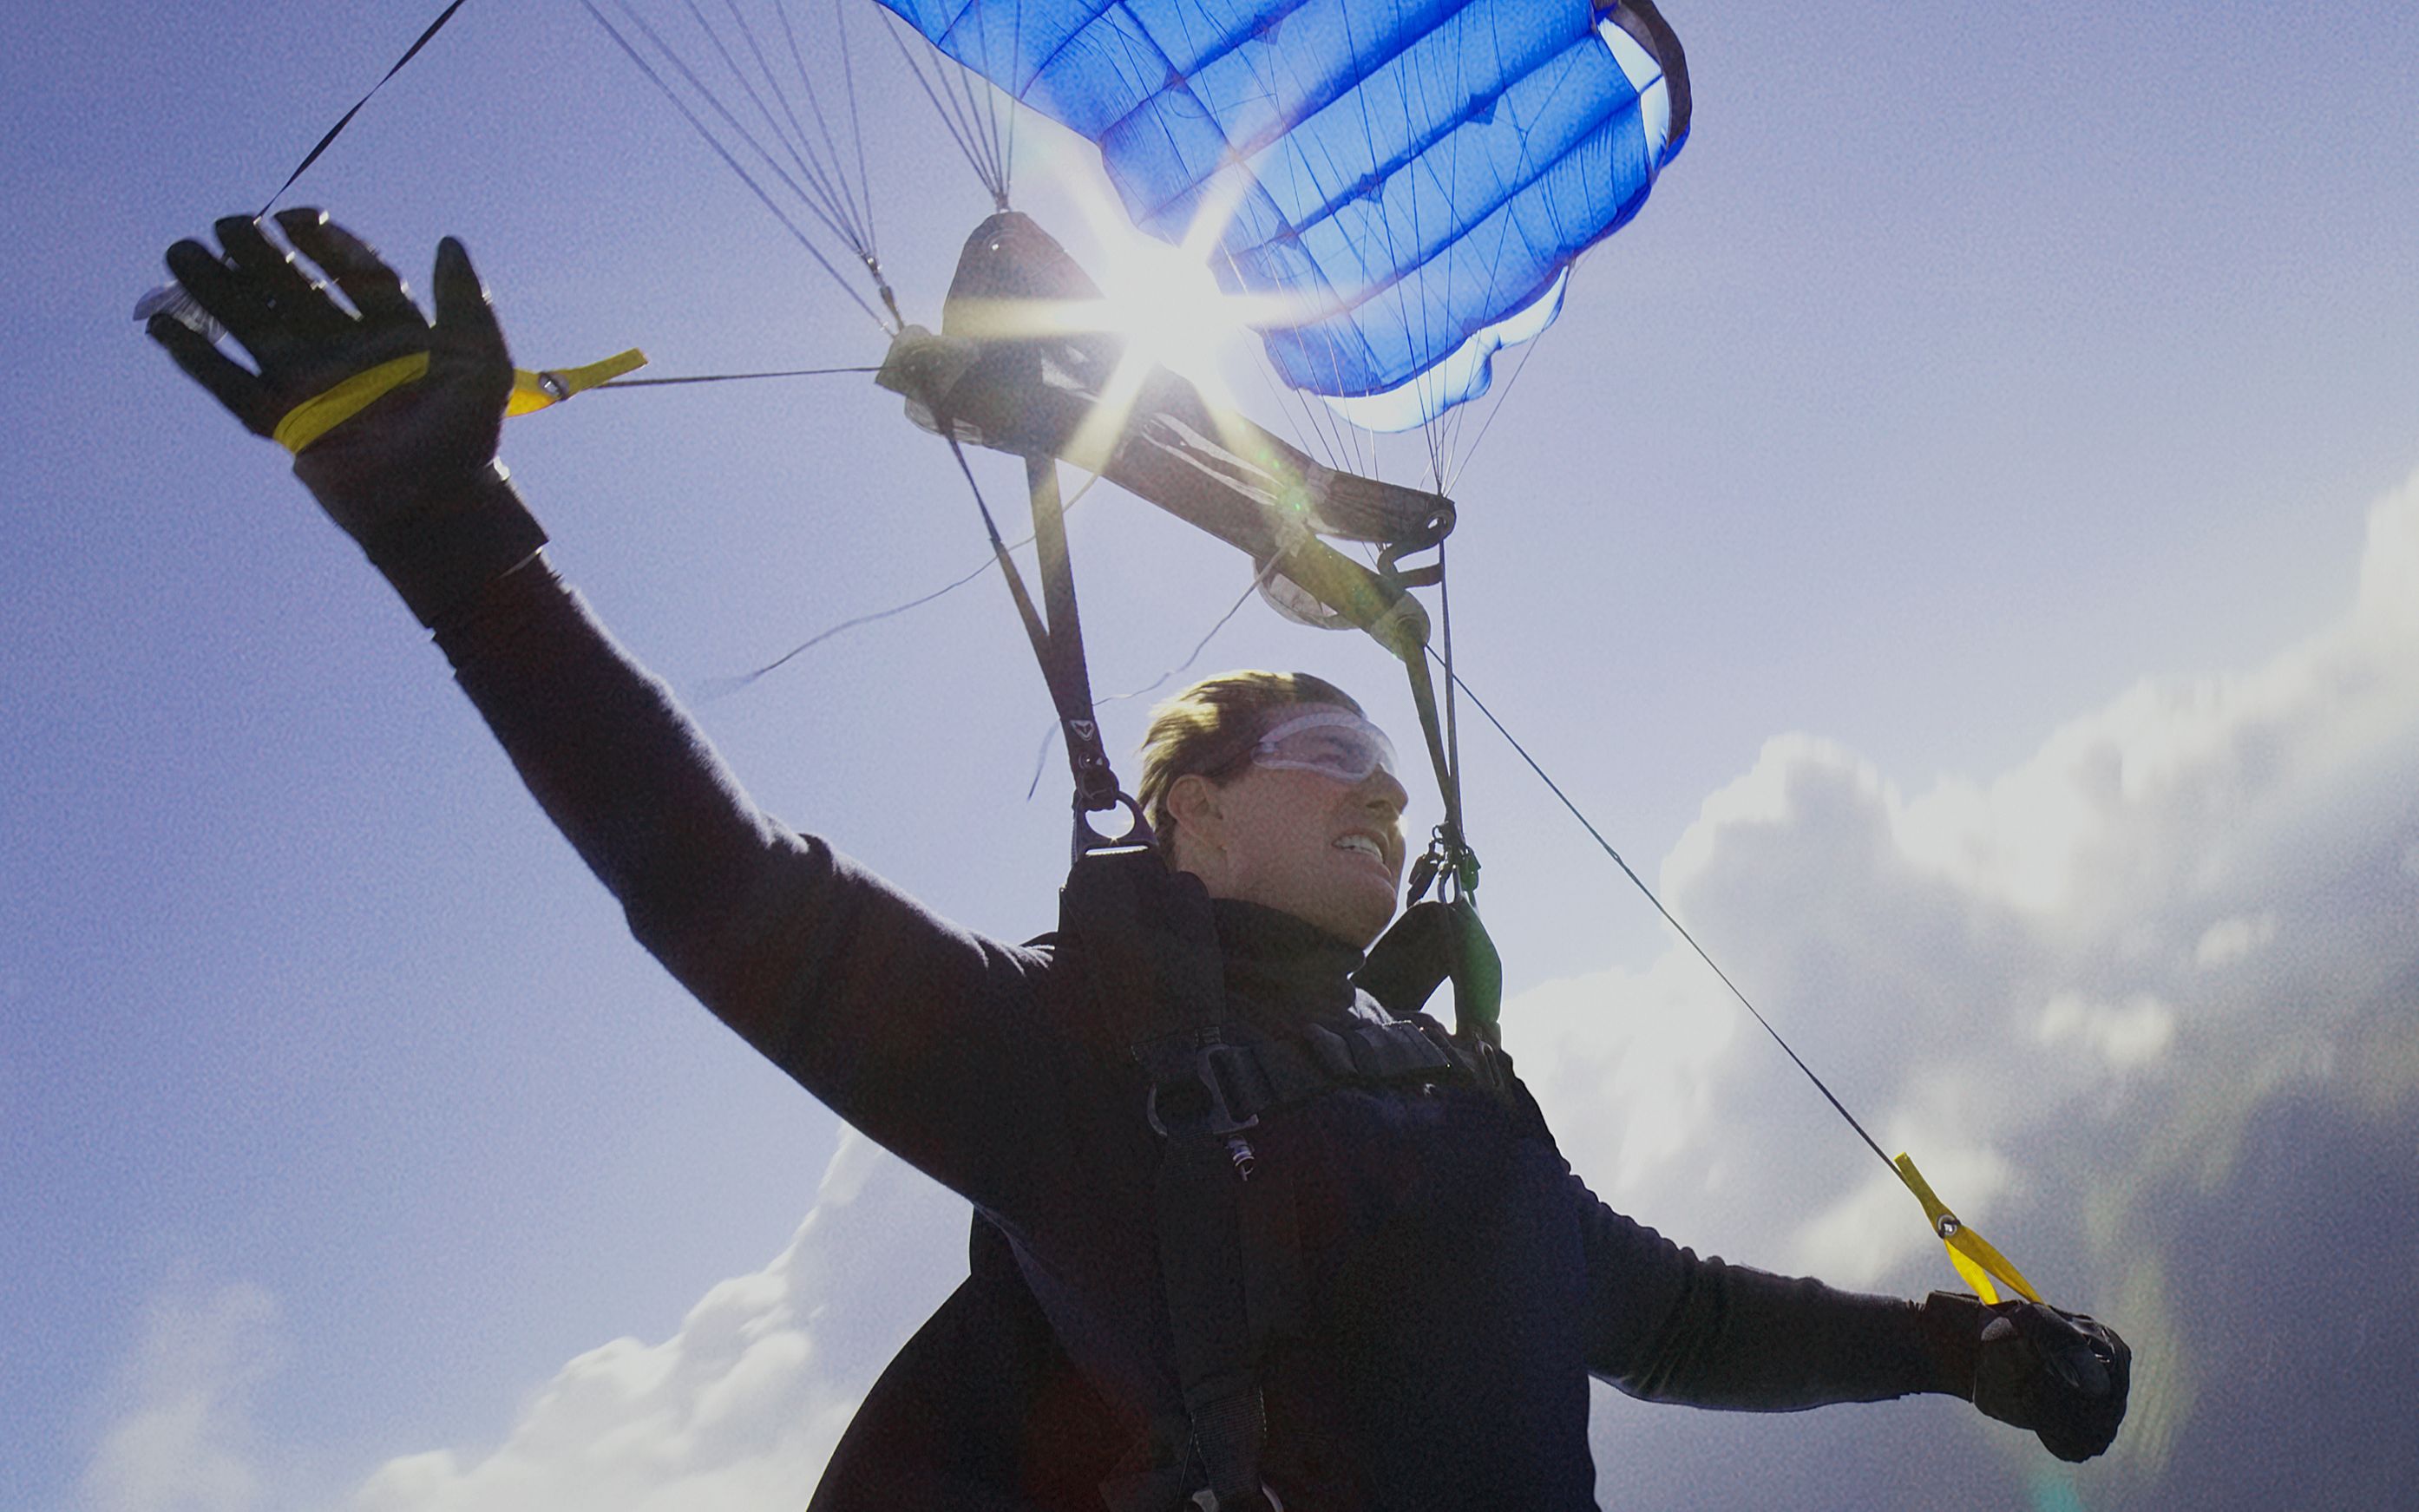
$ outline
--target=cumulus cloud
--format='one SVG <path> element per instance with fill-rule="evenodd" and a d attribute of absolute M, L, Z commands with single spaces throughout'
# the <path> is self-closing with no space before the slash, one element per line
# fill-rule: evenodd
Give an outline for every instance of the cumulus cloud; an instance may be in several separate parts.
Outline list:
<path fill-rule="evenodd" d="M 655 1343 L 620 1338 L 575 1358 L 528 1401 L 500 1445 L 472 1453 L 446 1448 L 397 1458 L 376 1470 L 353 1498 L 358 1512 L 660 1512 L 702 1507 L 788 1507 L 803 1504 L 857 1403 L 887 1358 L 964 1273 L 966 1206 L 853 1133 L 846 1134 L 826 1171 L 815 1205 L 783 1251 L 761 1271 L 717 1283 L 691 1308 L 676 1334 Z"/>
<path fill-rule="evenodd" d="M 81 1480 L 82 1504 L 92 1512 L 248 1512 L 263 1504 L 265 1490 L 252 1413 L 254 1393 L 274 1368 L 279 1355 L 274 1300 L 257 1287 L 233 1284 L 206 1296 L 173 1290 L 154 1298 L 146 1309 L 135 1346 L 121 1368 L 109 1408 L 109 1419 Z"/>
<path fill-rule="evenodd" d="M 2225 1351 L 2211 1308 L 2260 1308 L 2260 1296 L 2178 1298 L 2172 1275 L 2211 1258 L 2206 1235 L 2183 1246 L 2184 1211 L 2226 1199 L 2257 1141 L 2313 1121 L 2349 1141 L 2347 1117 L 2393 1140 L 2419 1122 L 2419 478 L 2372 509 L 2356 595 L 2339 618 L 2257 668 L 2201 678 L 2147 681 L 2051 733 L 2031 759 L 1990 780 L 1950 779 L 1911 795 L 1849 749 L 1806 734 L 1772 740 L 1749 772 L 1712 795 L 1661 872 L 1664 898 L 1891 1150 L 1911 1149 L 1947 1198 L 2068 1298 L 2120 1317 L 2147 1349 L 2134 1449 L 2146 1473 L 2190 1431 L 2194 1400 Z M 1678 943 L 1652 966 L 1537 987 L 1505 1007 L 1507 1033 L 1577 1164 L 1641 1216 L 1755 1264 L 1815 1272 L 1845 1284 L 1912 1288 L 1951 1284 L 1913 1202 Z M 2246 1251 L 2294 1245 L 2306 1217 L 2232 1207 L 2227 1236 Z M 2350 1218 L 2375 1197 L 2334 1186 L 2316 1157 L 2297 1204 L 2322 1193 Z M 2408 1262 L 2387 1267 L 2409 1304 Z"/>

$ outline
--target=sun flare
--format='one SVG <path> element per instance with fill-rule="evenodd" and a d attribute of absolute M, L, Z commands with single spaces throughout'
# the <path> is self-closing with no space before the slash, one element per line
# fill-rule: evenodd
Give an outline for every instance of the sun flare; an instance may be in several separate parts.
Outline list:
<path fill-rule="evenodd" d="M 1098 280 L 1107 305 L 1105 324 L 1127 341 L 1131 356 L 1145 365 L 1162 365 L 1199 384 L 1214 384 L 1225 354 L 1246 328 L 1200 257 L 1150 239 L 1132 234 L 1109 239 Z"/>

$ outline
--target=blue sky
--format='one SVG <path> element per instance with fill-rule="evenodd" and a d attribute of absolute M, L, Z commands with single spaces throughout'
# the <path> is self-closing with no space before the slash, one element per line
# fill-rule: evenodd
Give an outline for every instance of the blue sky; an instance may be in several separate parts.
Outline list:
<path fill-rule="evenodd" d="M 1454 612 L 1464 673 L 1850 1103 L 2063 1303 L 2110 1318 L 2144 1349 L 2135 1420 L 2117 1456 L 2075 1473 L 1939 1401 L 1754 1421 L 1647 1409 L 1599 1394 L 1595 1443 L 1607 1504 L 1928 1505 L 1949 1476 L 1982 1505 L 2374 1504 L 2409 1479 L 2419 953 L 2419 106 L 2411 21 L 2358 7 L 2305 33 L 2250 5 L 2036 12 L 1672 4 L 1697 84 L 1696 132 L 1637 223 L 1596 253 L 1460 482 Z M 403 610 L 259 443 L 177 378 L 125 318 L 168 240 L 258 202 L 435 7 L 272 5 L 44 10 L 0 60 L 9 391 L 0 546 L 0 1504 L 112 1512 L 797 1505 L 855 1396 L 962 1265 L 960 1211 L 863 1148 L 678 994 L 527 798 Z M 568 3 L 473 4 L 301 186 L 420 275 L 440 233 L 466 238 L 523 360 L 553 366 L 642 344 L 664 374 L 876 360 L 881 340 Z M 1492 736 L 1466 730 L 1472 828 L 1511 980 L 1505 1033 L 1579 1167 L 1617 1205 L 1703 1249 L 1913 1295 L 1947 1280 L 1907 1202 Z M 981 539 L 947 457 L 861 379 L 600 394 L 516 424 L 505 449 L 571 575 L 640 657 L 689 691 L 974 567 Z M 978 928 L 1017 938 L 1047 927 L 1063 840 L 1054 777 L 1025 801 L 1047 708 L 1003 594 L 989 581 L 843 640 L 699 714 L 757 795 Z M 1099 686 L 1122 691 L 1180 659 L 1245 584 L 1240 561 L 1104 489 L 1073 522 Z M 871 146 L 886 260 L 911 315 L 929 319 L 983 194 L 894 78 Z M 1204 661 L 1320 671 L 1411 728 L 1380 654 L 1246 609 Z M 1032 128 L 1019 197 L 1079 250 L 1078 154 Z M 1141 701 L 1106 716 L 1114 749 L 1132 748 Z"/>

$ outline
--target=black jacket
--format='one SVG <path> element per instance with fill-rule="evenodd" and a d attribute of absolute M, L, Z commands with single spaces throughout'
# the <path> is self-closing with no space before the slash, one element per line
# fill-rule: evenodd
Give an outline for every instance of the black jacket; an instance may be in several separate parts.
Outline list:
<path fill-rule="evenodd" d="M 477 612 L 439 637 L 459 678 L 547 810 L 624 905 L 635 935 L 710 1009 L 846 1120 L 971 1202 L 978 1216 L 971 1277 L 884 1377 L 834 1460 L 816 1510 L 1077 1506 L 1177 1392 L 1149 1198 L 1157 1142 L 1140 1116 L 1146 1085 L 1121 1042 L 1085 1017 L 1086 984 L 1049 942 L 1004 945 L 942 920 L 813 837 L 788 830 L 750 804 L 662 686 L 636 666 L 539 562 L 490 585 Z M 1785 1410 L 1939 1389 L 1914 1305 L 1703 1259 L 1599 1202 L 1564 1163 L 1532 1101 L 1446 1084 L 1405 1092 L 1342 1087 L 1274 1117 L 1255 1139 L 1261 1161 L 1285 1164 L 1301 1239 L 1303 1319 L 1265 1360 L 1269 1483 L 1299 1512 L 1461 1507 L 1592 1508 L 1595 1478 L 1586 1438 L 1590 1374 L 1642 1398 L 1748 1410 Z M 1350 982 L 1360 953 L 1287 915 L 1223 902 L 1216 921 L 1231 1010 L 1252 1031 L 1277 1038 L 1384 1014 Z"/>

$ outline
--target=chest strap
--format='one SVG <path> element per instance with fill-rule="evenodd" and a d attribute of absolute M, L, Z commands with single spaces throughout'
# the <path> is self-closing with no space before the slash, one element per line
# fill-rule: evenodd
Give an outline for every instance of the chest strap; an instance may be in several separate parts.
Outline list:
<path fill-rule="evenodd" d="M 1147 1113 L 1158 1133 L 1169 1132 L 1160 1111 L 1161 1095 L 1169 1093 L 1232 1132 L 1249 1128 L 1264 1113 L 1305 1102 L 1338 1087 L 1383 1088 L 1433 1085 L 1472 1086 L 1500 1097 L 1508 1095 L 1510 1061 L 1495 1045 L 1459 1043 L 1433 1020 L 1422 1018 L 1337 1026 L 1303 1025 L 1297 1039 L 1201 1041 L 1189 1035 L 1138 1049 L 1137 1054 L 1151 1075 L 1153 1091 Z"/>

